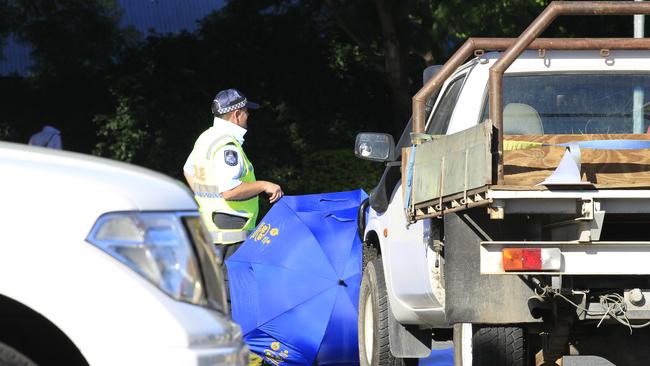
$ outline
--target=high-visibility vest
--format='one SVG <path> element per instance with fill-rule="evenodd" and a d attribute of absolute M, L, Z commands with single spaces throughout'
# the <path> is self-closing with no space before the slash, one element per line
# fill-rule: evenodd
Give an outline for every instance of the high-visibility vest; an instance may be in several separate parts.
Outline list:
<path fill-rule="evenodd" d="M 257 196 L 244 200 L 225 200 L 219 192 L 219 187 L 215 184 L 218 173 L 215 168 L 215 159 L 222 158 L 215 155 L 225 145 L 233 145 L 233 149 L 241 154 L 243 162 L 243 171 L 240 180 L 244 182 L 255 182 L 254 168 L 244 152 L 239 142 L 232 136 L 218 131 L 215 127 L 211 127 L 202 134 L 197 140 L 192 153 L 193 159 L 194 180 L 192 188 L 195 194 L 195 198 L 199 205 L 199 211 L 216 244 L 231 244 L 245 240 L 250 232 L 254 229 L 259 209 L 258 198 Z M 214 223 L 213 216 L 216 212 L 235 216 L 247 219 L 243 228 L 233 229 L 220 228 Z"/>

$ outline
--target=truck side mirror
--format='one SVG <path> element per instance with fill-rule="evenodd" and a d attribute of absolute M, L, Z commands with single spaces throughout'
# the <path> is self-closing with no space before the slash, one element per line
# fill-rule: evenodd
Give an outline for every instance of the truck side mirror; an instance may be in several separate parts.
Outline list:
<path fill-rule="evenodd" d="M 357 134 L 355 144 L 355 156 L 362 159 L 367 160 L 384 162 L 393 161 L 395 154 L 395 145 L 393 137 L 390 134 L 365 132 Z"/>

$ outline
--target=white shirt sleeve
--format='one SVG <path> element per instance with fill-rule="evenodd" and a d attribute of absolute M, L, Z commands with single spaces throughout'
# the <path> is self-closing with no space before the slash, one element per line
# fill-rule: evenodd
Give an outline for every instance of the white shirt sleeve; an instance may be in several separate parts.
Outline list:
<path fill-rule="evenodd" d="M 218 150 L 214 157 L 215 170 L 217 183 L 216 183 L 219 188 L 219 194 L 239 186 L 242 182 L 241 179 L 244 169 L 244 164 L 242 154 L 240 149 L 233 145 L 226 145 Z"/>

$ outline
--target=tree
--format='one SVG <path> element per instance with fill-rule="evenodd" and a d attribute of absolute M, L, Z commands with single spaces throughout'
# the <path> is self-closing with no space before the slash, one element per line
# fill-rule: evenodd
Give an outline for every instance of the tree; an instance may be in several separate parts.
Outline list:
<path fill-rule="evenodd" d="M 408 45 L 403 38 L 404 34 L 400 29 L 401 24 L 398 24 L 398 19 L 395 13 L 397 9 L 404 6 L 399 2 L 388 0 L 373 0 L 380 31 L 381 41 L 373 37 L 369 39 L 357 33 L 353 28 L 350 18 L 350 12 L 361 7 L 357 11 L 369 13 L 368 8 L 361 10 L 366 6 L 372 5 L 366 2 L 358 3 L 354 6 L 350 6 L 349 2 L 344 3 L 337 0 L 326 0 L 327 5 L 334 19 L 338 25 L 356 44 L 365 54 L 368 61 L 374 68 L 383 74 L 390 90 L 390 99 L 392 107 L 392 124 L 390 128 L 394 133 L 398 133 L 410 114 L 410 106 L 408 102 L 410 98 L 412 82 L 409 77 L 408 56 Z M 359 18 L 358 14 L 355 19 Z"/>
<path fill-rule="evenodd" d="M 102 140 L 98 143 L 93 151 L 93 154 L 110 158 L 126 162 L 133 162 L 136 155 L 143 147 L 148 135 L 146 130 L 139 127 L 137 122 L 132 113 L 130 105 L 134 101 L 130 101 L 123 97 L 118 97 L 118 106 L 115 115 L 111 116 L 99 115 L 95 116 L 93 121 L 98 127 L 98 135 Z"/>
<path fill-rule="evenodd" d="M 29 121 L 29 126 L 32 131 L 46 123 L 54 125 L 61 130 L 66 142 L 66 149 L 89 152 L 95 144 L 95 130 L 92 122 L 93 114 L 106 113 L 113 103 L 105 77 L 107 69 L 115 63 L 124 44 L 128 43 L 119 25 L 120 13 L 114 0 L 13 0 L 11 3 L 16 14 L 13 32 L 18 38 L 32 47 L 32 59 L 34 63 L 29 92 L 24 98 L 29 98 L 36 111 L 33 117 Z"/>
<path fill-rule="evenodd" d="M 113 58 L 118 52 L 125 40 L 120 37 L 119 21 L 120 13 L 115 0 L 14 0 L 17 19 L 15 32 L 19 38 L 33 47 L 34 73 L 49 78 L 57 78 L 63 76 L 69 76 L 79 73 L 94 73 L 100 71 L 113 64 Z"/>
<path fill-rule="evenodd" d="M 6 42 L 6 37 L 10 34 L 11 30 L 15 28 L 16 24 L 16 9 L 10 0 L 0 0 L 0 57 L 2 57 L 2 49 Z"/>

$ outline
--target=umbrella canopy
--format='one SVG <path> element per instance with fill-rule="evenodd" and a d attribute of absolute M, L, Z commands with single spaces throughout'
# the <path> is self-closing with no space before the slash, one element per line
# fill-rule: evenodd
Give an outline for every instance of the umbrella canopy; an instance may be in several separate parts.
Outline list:
<path fill-rule="evenodd" d="M 233 319 L 241 325 L 245 340 L 253 352 L 274 364 L 301 365 L 335 365 L 358 364 L 357 334 L 358 300 L 361 277 L 361 244 L 357 234 L 357 209 L 362 200 L 368 196 L 361 190 L 305 196 L 286 196 L 274 205 L 250 237 L 226 263 L 229 274 Z"/>
<path fill-rule="evenodd" d="M 451 347 L 440 349 L 433 349 L 431 353 L 427 358 L 421 359 L 417 362 L 419 366 L 454 366 L 454 350 L 453 346 L 449 346 Z"/>

